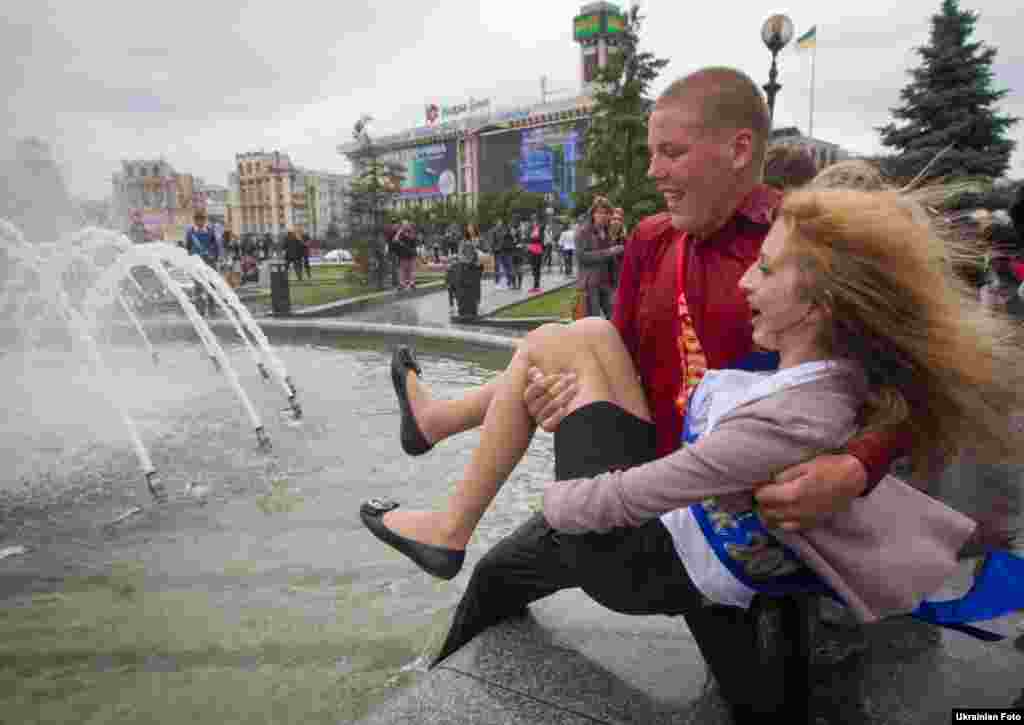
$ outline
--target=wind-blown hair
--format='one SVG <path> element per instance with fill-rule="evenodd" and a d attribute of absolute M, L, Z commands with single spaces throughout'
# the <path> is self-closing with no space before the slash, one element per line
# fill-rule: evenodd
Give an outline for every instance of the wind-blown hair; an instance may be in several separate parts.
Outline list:
<path fill-rule="evenodd" d="M 777 215 L 787 229 L 787 254 L 793 254 L 801 271 L 801 292 L 830 312 L 831 324 L 826 326 L 820 344 L 830 357 L 853 359 L 865 367 L 872 390 L 862 421 L 869 429 L 905 423 L 914 434 L 912 457 L 917 473 L 925 474 L 967 447 L 1000 462 L 1022 453 L 1024 441 L 1008 424 L 1011 414 L 1024 409 L 1024 395 L 1019 326 L 987 309 L 950 268 L 948 245 L 959 243 L 939 236 L 903 194 L 894 191 L 816 190 L 812 188 L 787 194 Z"/>
<path fill-rule="evenodd" d="M 812 182 L 812 186 L 816 188 L 832 188 L 853 189 L 865 191 L 880 191 L 887 188 L 887 184 L 878 167 L 867 161 L 859 159 L 850 159 L 835 163 L 826 167 L 816 175 Z"/>

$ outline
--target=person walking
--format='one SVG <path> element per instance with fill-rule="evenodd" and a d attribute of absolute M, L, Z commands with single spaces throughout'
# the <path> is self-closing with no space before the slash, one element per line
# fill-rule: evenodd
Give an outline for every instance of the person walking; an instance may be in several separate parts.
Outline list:
<path fill-rule="evenodd" d="M 190 255 L 195 255 L 214 270 L 218 270 L 219 250 L 218 243 L 214 229 L 207 222 L 207 214 L 205 210 L 200 209 L 195 211 L 193 218 L 194 223 L 186 230 L 185 241 L 187 250 Z M 194 300 L 201 315 L 212 315 L 214 311 L 214 303 L 212 295 L 205 291 L 205 285 L 197 285 L 198 292 Z"/>
<path fill-rule="evenodd" d="M 304 246 L 301 239 L 293 228 L 289 228 L 286 234 L 284 246 L 285 248 L 285 259 L 288 267 L 294 268 L 297 280 L 300 281 L 303 279 L 304 260 Z"/>
<path fill-rule="evenodd" d="M 311 280 L 312 276 L 311 272 L 310 255 L 310 248 L 312 243 L 310 238 L 307 233 L 303 233 L 302 238 L 302 258 L 303 264 L 306 274 L 307 280 Z"/>
<path fill-rule="evenodd" d="M 553 258 L 559 235 L 559 231 L 558 224 L 553 221 L 544 226 L 544 263 L 549 271 L 553 268 Z"/>
<path fill-rule="evenodd" d="M 543 262 L 544 250 L 544 245 L 543 241 L 545 232 L 544 226 L 537 220 L 535 220 L 530 231 L 530 235 L 526 250 L 533 276 L 533 287 L 529 290 L 530 294 L 536 294 L 541 291 L 540 282 L 541 270 Z"/>
<path fill-rule="evenodd" d="M 562 261 L 563 274 L 567 277 L 572 275 L 573 267 L 573 257 L 575 249 L 575 239 L 576 227 L 574 223 L 566 226 L 559 238 L 558 243 Z"/>
<path fill-rule="evenodd" d="M 490 243 L 490 250 L 494 259 L 495 289 L 502 289 L 507 283 L 504 254 L 505 239 L 507 232 L 506 226 L 503 221 L 499 219 L 494 224 L 488 232 Z"/>
<path fill-rule="evenodd" d="M 410 221 L 405 221 L 400 226 L 391 244 L 391 250 L 397 259 L 398 265 L 398 291 L 412 291 L 415 287 L 415 267 L 417 255 L 417 239 L 416 230 Z"/>
<path fill-rule="evenodd" d="M 582 292 L 585 302 L 585 316 L 603 316 L 610 320 L 613 314 L 613 297 L 615 290 L 613 270 L 612 266 L 624 252 L 624 244 L 611 241 L 610 228 L 613 207 L 605 196 L 596 196 L 593 202 L 588 220 L 577 233 L 576 242 L 579 270 L 576 287 Z"/>
<path fill-rule="evenodd" d="M 499 223 L 498 238 L 498 258 L 502 266 L 502 275 L 505 280 L 505 289 L 515 289 L 517 281 L 516 271 L 518 250 L 517 233 L 513 225 L 509 224 Z"/>

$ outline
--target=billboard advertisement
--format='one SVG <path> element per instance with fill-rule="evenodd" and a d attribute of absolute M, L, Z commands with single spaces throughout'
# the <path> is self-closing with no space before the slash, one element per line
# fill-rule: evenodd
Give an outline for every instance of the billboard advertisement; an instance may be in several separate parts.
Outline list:
<path fill-rule="evenodd" d="M 583 144 L 583 126 L 579 121 L 543 126 L 522 131 L 520 145 L 520 185 L 525 191 L 558 194 L 563 203 L 570 203 L 570 194 L 576 191 L 577 165 L 582 158 Z"/>
<path fill-rule="evenodd" d="M 558 194 L 564 204 L 571 203 L 571 194 L 578 190 L 577 181 L 584 148 L 585 121 L 572 121 L 532 128 L 486 135 L 481 137 L 479 157 L 479 188 L 482 193 L 502 192 L 517 187 L 530 192 Z"/>
<path fill-rule="evenodd" d="M 132 226 L 140 230 L 137 234 L 140 238 L 135 241 L 149 241 L 164 240 L 166 232 L 171 232 L 172 219 L 169 211 L 155 209 L 132 209 L 129 214 L 129 221 Z"/>
<path fill-rule="evenodd" d="M 624 16 L 616 11 L 601 10 L 576 16 L 573 21 L 573 33 L 575 42 L 579 42 L 602 36 L 613 37 L 623 34 L 626 28 L 626 21 Z"/>
<path fill-rule="evenodd" d="M 442 195 L 441 178 L 445 171 L 450 171 L 453 176 L 457 171 L 455 141 L 448 141 L 392 151 L 382 154 L 381 159 L 386 163 L 392 163 L 401 167 L 403 176 L 398 198 L 406 199 L 428 198 Z"/>

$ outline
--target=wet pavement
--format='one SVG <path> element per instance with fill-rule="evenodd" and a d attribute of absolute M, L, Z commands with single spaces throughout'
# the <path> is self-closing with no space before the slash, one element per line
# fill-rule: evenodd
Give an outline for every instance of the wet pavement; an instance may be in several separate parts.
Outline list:
<path fill-rule="evenodd" d="M 453 310 L 446 290 L 426 296 L 405 300 L 400 299 L 390 304 L 377 306 L 344 318 L 348 320 L 434 327 L 454 327 L 488 332 L 494 334 L 509 334 L 520 337 L 524 331 L 498 331 L 493 328 L 452 321 Z M 505 306 L 524 301 L 532 297 L 528 290 L 533 276 L 528 276 L 521 289 L 513 290 L 498 287 L 493 279 L 486 278 L 482 280 L 481 288 L 480 317 L 486 316 Z M 545 291 L 564 285 L 572 279 L 564 276 L 558 269 L 542 270 L 541 289 Z"/>
<path fill-rule="evenodd" d="M 429 293 L 407 297 L 391 293 L 367 305 L 356 305 L 357 309 L 347 310 L 345 305 L 338 306 L 333 313 L 325 311 L 323 317 L 334 317 L 347 321 L 402 325 L 443 329 L 454 329 L 517 337 L 524 335 L 525 331 L 458 322 L 452 319 L 455 309 L 451 304 L 446 288 L 442 286 Z M 532 279 L 531 275 L 520 290 L 510 290 L 496 285 L 494 279 L 485 277 L 482 281 L 479 315 L 484 317 L 503 307 L 532 298 L 528 290 Z M 541 287 L 545 292 L 574 282 L 575 277 L 565 277 L 557 267 L 542 270 Z M 255 316 L 263 316 L 269 313 L 269 305 L 246 301 Z"/>

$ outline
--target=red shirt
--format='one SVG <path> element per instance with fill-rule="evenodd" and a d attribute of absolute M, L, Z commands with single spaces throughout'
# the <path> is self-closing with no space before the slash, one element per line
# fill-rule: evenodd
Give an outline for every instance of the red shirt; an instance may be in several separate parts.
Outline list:
<path fill-rule="evenodd" d="M 737 283 L 757 257 L 771 223 L 772 214 L 781 197 L 778 191 L 766 186 L 757 186 L 723 227 L 708 239 L 698 240 L 674 229 L 667 212 L 641 220 L 627 241 L 616 297 L 613 320 L 632 357 L 642 381 L 656 427 L 659 457 L 666 455 L 679 447 L 683 424 L 675 404 L 683 380 L 677 340 L 681 333 L 677 311 L 678 283 L 677 263 L 680 246 L 685 246 L 685 295 L 709 368 L 724 368 L 739 361 L 753 350 L 750 309 Z"/>

